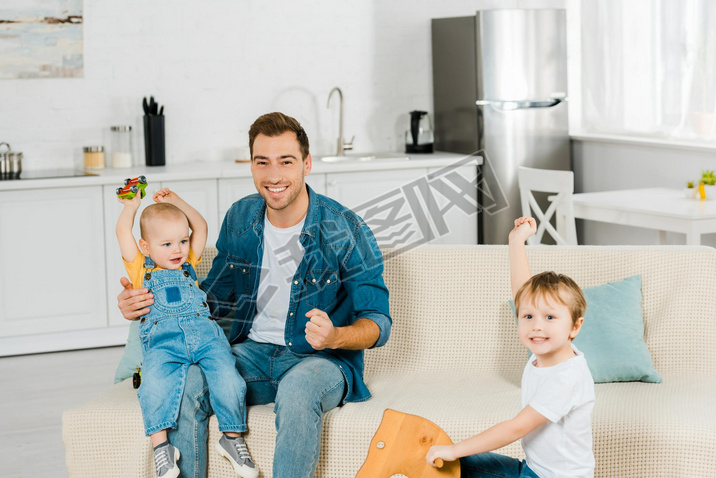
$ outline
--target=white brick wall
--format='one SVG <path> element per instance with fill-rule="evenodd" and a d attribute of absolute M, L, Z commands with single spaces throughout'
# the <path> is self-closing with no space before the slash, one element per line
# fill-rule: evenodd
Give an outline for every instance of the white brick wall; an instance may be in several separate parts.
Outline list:
<path fill-rule="evenodd" d="M 327 95 L 333 86 L 340 86 L 345 96 L 345 136 L 356 135 L 355 146 L 360 151 L 402 150 L 402 135 L 407 126 L 410 109 L 432 109 L 430 38 L 430 18 L 469 15 L 482 5 L 495 4 L 487 0 L 345 0 L 275 0 L 213 0 L 204 2 L 181 0 L 84 0 L 84 79 L 0 80 L 0 140 L 9 142 L 14 150 L 24 152 L 24 169 L 72 167 L 82 165 L 82 145 L 103 144 L 109 148 L 109 127 L 114 124 L 133 124 L 135 150 L 143 158 L 141 97 L 152 94 L 165 107 L 168 164 L 200 160 L 211 161 L 237 158 L 238 149 L 247 143 L 248 128 L 257 115 L 278 109 L 299 119 L 308 131 L 314 155 L 331 153 L 337 136 L 338 102 L 326 108 Z M 528 0 L 512 0 L 523 5 Z"/>

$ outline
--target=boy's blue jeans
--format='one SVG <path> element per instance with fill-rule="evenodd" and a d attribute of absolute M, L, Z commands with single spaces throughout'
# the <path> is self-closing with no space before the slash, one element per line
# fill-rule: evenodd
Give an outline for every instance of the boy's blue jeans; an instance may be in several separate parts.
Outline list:
<path fill-rule="evenodd" d="M 313 478 L 318 461 L 321 440 L 322 414 L 340 404 L 345 392 L 345 380 L 340 369 L 329 360 L 313 356 L 305 357 L 297 356 L 285 347 L 246 341 L 232 346 L 232 352 L 236 357 L 236 365 L 247 386 L 246 405 L 275 403 L 277 434 L 273 465 L 273 478 Z M 207 452 L 208 420 L 212 412 L 206 382 L 199 368 L 191 365 L 188 372 L 177 428 L 169 431 L 169 441 L 183 453 L 179 464 L 183 478 L 205 478 L 207 473 Z"/>
<path fill-rule="evenodd" d="M 465 478 L 492 478 L 496 477 L 505 478 L 540 478 L 527 466 L 526 461 L 494 453 L 483 453 L 475 455 L 464 457 L 460 459 L 461 471 L 461 476 Z"/>

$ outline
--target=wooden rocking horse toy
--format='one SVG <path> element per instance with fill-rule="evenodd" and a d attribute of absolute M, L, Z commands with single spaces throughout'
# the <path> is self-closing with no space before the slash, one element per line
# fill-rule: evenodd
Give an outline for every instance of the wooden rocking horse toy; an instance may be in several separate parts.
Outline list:
<path fill-rule="evenodd" d="M 403 475 L 409 478 L 460 478 L 460 466 L 458 460 L 445 463 L 439 459 L 435 462 L 437 467 L 433 467 L 427 464 L 425 457 L 430 447 L 434 445 L 449 445 L 453 443 L 442 429 L 427 419 L 414 415 L 407 414 L 386 408 L 380 425 L 371 442 L 367 457 L 355 478 L 389 478 L 395 475 Z"/>

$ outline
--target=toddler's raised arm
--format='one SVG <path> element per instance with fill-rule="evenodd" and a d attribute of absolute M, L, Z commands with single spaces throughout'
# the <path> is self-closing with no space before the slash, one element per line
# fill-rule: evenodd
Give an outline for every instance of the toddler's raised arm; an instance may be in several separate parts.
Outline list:
<path fill-rule="evenodd" d="M 137 194 L 131 199 L 118 198 L 118 201 L 124 205 L 124 207 L 118 218 L 116 226 L 116 233 L 123 259 L 128 262 L 133 262 L 139 250 L 135 239 L 132 230 L 136 213 L 140 206 L 141 202 L 141 195 Z"/>

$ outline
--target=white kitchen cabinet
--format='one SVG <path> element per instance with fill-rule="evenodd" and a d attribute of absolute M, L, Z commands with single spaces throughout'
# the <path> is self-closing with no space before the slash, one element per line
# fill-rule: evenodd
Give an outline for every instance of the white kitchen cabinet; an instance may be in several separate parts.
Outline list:
<path fill-rule="evenodd" d="M 386 194 L 408 187 L 416 180 L 427 175 L 427 168 L 419 168 L 415 169 L 393 170 L 375 172 L 368 171 L 326 174 L 326 195 L 332 198 L 351 209 L 362 206 Z"/>
<path fill-rule="evenodd" d="M 246 196 L 257 192 L 251 177 L 218 179 L 218 209 L 220 221 L 220 225 L 223 224 L 224 216 L 233 203 Z"/>
<path fill-rule="evenodd" d="M 324 195 L 326 194 L 326 175 L 317 173 L 311 173 L 305 178 L 307 183 L 316 193 Z"/>
<path fill-rule="evenodd" d="M 477 186 L 478 166 L 473 165 L 467 166 L 429 169 L 433 203 L 436 208 L 431 216 L 436 227 L 440 231 L 432 242 L 434 244 L 477 244 L 478 225 L 477 212 L 478 208 L 477 197 Z"/>
<path fill-rule="evenodd" d="M 106 326 L 106 297 L 102 186 L 18 190 L 0 192 L 0 307 L 0 337 L 5 338 L 36 334 L 45 334 L 63 331 L 74 331 Z M 0 353 L 5 354 L 11 348 L 17 353 L 33 352 L 33 344 L 27 342 L 27 347 L 17 346 L 18 341 L 4 341 L 0 347 Z"/>
<path fill-rule="evenodd" d="M 456 170 L 465 181 L 457 181 L 458 185 L 464 187 L 476 174 L 476 167 L 465 166 L 454 170 L 433 169 L 423 168 L 369 172 L 334 173 L 326 175 L 327 195 L 357 212 L 372 229 L 380 246 L 385 247 L 415 246 L 428 243 L 477 244 L 476 190 L 460 191 L 450 182 L 456 178 L 445 174 L 453 174 Z M 452 203 L 465 193 L 473 198 L 463 198 L 459 205 L 470 212 L 464 212 Z"/>

